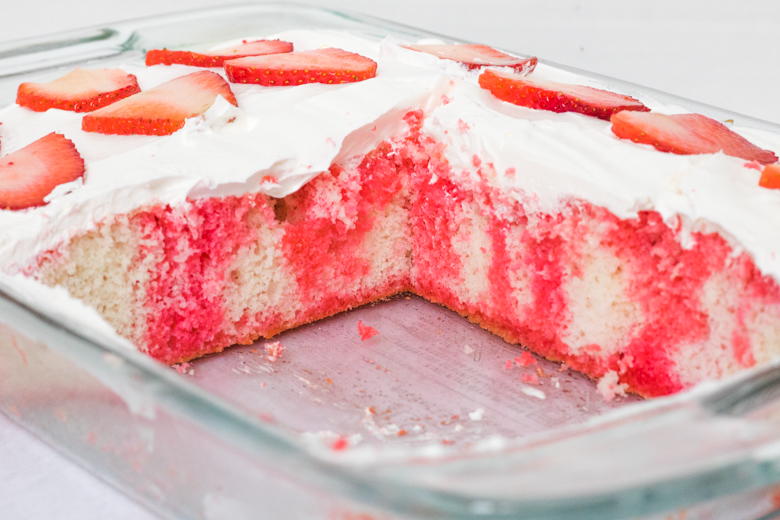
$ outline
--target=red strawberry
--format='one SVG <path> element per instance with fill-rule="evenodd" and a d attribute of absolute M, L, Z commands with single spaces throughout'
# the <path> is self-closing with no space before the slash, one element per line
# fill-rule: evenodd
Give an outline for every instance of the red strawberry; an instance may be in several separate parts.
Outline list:
<path fill-rule="evenodd" d="M 257 40 L 249 42 L 244 42 L 240 45 L 202 53 L 187 51 L 179 51 L 164 49 L 157 49 L 146 51 L 146 65 L 153 65 L 162 64 L 166 65 L 179 64 L 200 67 L 221 67 L 225 61 L 242 57 L 293 52 L 293 43 L 279 40 Z"/>
<path fill-rule="evenodd" d="M 575 112 L 603 119 L 609 119 L 611 115 L 622 110 L 648 111 L 649 109 L 632 97 L 586 86 L 573 84 L 566 84 L 549 81 L 528 79 L 520 75 L 491 70 L 486 70 L 479 77 L 480 86 L 488 90 L 497 98 L 517 105 L 556 112 Z"/>
<path fill-rule="evenodd" d="M 377 63 L 361 55 L 334 48 L 264 56 L 249 57 L 226 61 L 224 65 L 230 82 L 251 83 L 269 86 L 279 86 L 298 85 L 306 83 L 323 83 L 332 84 L 362 81 L 376 76 Z"/>
<path fill-rule="evenodd" d="M 140 91 L 137 81 L 135 76 L 120 69 L 98 69 L 94 70 L 76 69 L 61 77 L 48 83 L 23 83 L 18 86 L 16 103 L 35 111 L 45 111 L 51 108 L 80 112 L 89 112 L 113 103 Z"/>
<path fill-rule="evenodd" d="M 512 67 L 516 72 L 528 74 L 533 71 L 538 61 L 536 57 L 522 58 L 512 56 L 485 45 L 473 44 L 458 44 L 438 45 L 416 44 L 414 45 L 407 45 L 403 47 L 413 50 L 430 54 L 442 59 L 452 60 L 462 63 L 469 69 L 474 69 L 489 66 Z"/>
<path fill-rule="evenodd" d="M 661 151 L 685 155 L 722 152 L 727 155 L 760 162 L 764 164 L 776 162 L 778 158 L 772 151 L 761 149 L 734 132 L 720 122 L 699 114 L 683 114 L 669 115 L 654 113 L 620 112 L 611 117 L 613 133 L 621 138 L 644 144 L 649 144 Z"/>
<path fill-rule="evenodd" d="M 762 187 L 770 189 L 780 189 L 780 163 L 766 165 L 763 170 L 758 184 Z"/>
<path fill-rule="evenodd" d="M 220 95 L 234 105 L 238 104 L 227 82 L 217 73 L 210 71 L 198 71 L 172 80 L 84 116 L 82 122 L 82 129 L 86 131 L 110 134 L 168 135 L 183 127 L 186 119 L 202 114 L 213 104 L 216 96 Z"/>
<path fill-rule="evenodd" d="M 85 169 L 84 162 L 72 142 L 61 134 L 51 133 L 22 148 L 0 159 L 0 209 L 19 209 L 46 204 L 44 198 L 58 185 L 76 180 L 83 175 Z"/>

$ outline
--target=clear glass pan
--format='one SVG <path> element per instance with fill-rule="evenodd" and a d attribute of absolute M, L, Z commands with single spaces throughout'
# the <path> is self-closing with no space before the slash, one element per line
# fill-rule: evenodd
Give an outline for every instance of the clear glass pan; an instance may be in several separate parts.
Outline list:
<path fill-rule="evenodd" d="M 203 359 L 177 372 L 140 354 L 101 341 L 13 295 L 0 292 L 0 410 L 63 452 L 164 516 L 179 518 L 323 518 L 327 519 L 444 518 L 600 519 L 640 517 L 686 508 L 687 518 L 758 518 L 775 510 L 772 485 L 780 480 L 780 373 L 775 363 L 674 397 L 642 402 L 630 397 L 606 404 L 591 381 L 540 360 L 539 387 L 520 383 L 521 369 L 504 370 L 504 363 L 519 351 L 444 309 L 411 297 L 398 297 L 283 334 L 284 356 L 273 363 L 264 355 L 262 342 Z M 0 103 L 12 102 L 18 82 L 52 76 L 78 65 L 101 66 L 142 59 L 144 48 L 185 47 L 297 28 L 331 28 L 377 37 L 454 39 L 364 16 L 293 5 L 249 4 L 131 21 L 28 40 L 0 43 Z M 600 76 L 616 89 L 641 97 L 644 93 L 744 125 L 780 131 L 778 126 Z M 380 336 L 361 344 L 354 328 L 359 319 L 378 328 Z"/>

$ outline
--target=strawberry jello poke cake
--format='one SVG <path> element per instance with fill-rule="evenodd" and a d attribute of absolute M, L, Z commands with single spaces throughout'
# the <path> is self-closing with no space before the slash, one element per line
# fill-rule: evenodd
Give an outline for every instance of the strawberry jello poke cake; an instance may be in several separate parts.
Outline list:
<path fill-rule="evenodd" d="M 780 231 L 777 225 L 780 137 L 612 90 L 588 78 L 484 46 L 378 40 L 328 31 L 292 31 L 270 37 L 227 43 L 214 49 L 152 49 L 142 61 L 113 69 L 77 69 L 40 83 L 20 83 L 16 103 L 0 110 L 0 229 L 0 264 L 7 274 L 66 289 L 70 296 L 94 308 L 121 336 L 164 364 L 180 362 L 242 344 L 405 291 L 454 310 L 492 332 L 619 388 L 650 397 L 671 393 L 780 357 Z"/>

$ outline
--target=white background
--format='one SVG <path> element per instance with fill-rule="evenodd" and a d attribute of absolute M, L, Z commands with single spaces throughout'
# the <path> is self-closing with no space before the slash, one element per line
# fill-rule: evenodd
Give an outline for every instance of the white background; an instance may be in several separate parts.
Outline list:
<path fill-rule="evenodd" d="M 313 4 L 359 11 L 443 33 L 536 55 L 545 59 L 625 79 L 763 119 L 780 122 L 780 1 L 644 0 L 528 0 L 524 1 L 404 0 L 381 1 L 359 0 L 333 0 L 328 2 L 308 1 Z M 48 520 L 52 518 L 148 520 L 151 516 L 89 475 L 65 461 L 0 415 L 0 516 L 4 519 Z M 209 0 L 125 0 L 119 3 L 106 0 L 55 1 L 49 0 L 0 0 L 0 40 L 29 37 L 116 20 L 192 8 L 225 5 Z"/>

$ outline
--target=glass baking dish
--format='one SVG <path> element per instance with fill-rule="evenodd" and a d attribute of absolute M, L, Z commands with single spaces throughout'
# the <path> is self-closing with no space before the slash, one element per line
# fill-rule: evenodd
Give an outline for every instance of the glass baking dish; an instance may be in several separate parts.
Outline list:
<path fill-rule="evenodd" d="M 0 290 L 0 410 L 62 452 L 161 515 L 173 518 L 321 518 L 332 520 L 411 518 L 559 519 L 664 518 L 769 518 L 780 505 L 780 492 L 773 487 L 780 479 L 780 371 L 775 363 L 668 398 L 644 401 L 629 396 L 606 403 L 591 381 L 548 361 L 526 369 L 504 367 L 520 351 L 448 311 L 412 296 L 401 296 L 284 333 L 278 338 L 286 348 L 282 359 L 270 360 L 261 341 L 172 369 L 71 323 L 37 303 L 7 288 Z M 296 28 L 338 29 L 378 38 L 459 40 L 365 16 L 289 4 L 251 4 L 147 18 L 33 39 L 0 43 L 0 103 L 12 103 L 18 82 L 54 76 L 77 65 L 104 66 L 142 59 L 145 48 L 198 46 Z M 780 132 L 779 126 L 601 76 L 561 67 L 600 79 L 613 88 L 639 97 L 648 94 L 721 119 Z M 355 330 L 358 319 L 379 329 L 379 336 L 361 343 Z M 534 371 L 541 384 L 528 386 L 520 381 L 523 371 Z"/>

